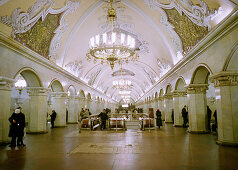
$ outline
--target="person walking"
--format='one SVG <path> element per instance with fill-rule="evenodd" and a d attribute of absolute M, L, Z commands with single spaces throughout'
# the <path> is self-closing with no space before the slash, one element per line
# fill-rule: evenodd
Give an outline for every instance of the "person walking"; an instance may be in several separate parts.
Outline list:
<path fill-rule="evenodd" d="M 25 125 L 25 116 L 22 112 L 22 108 L 20 107 L 18 107 L 14 112 L 9 119 L 9 121 L 11 124 L 9 133 L 9 137 L 13 138 L 11 140 L 10 148 L 11 147 L 16 147 L 16 137 L 17 139 L 17 146 L 25 146 L 25 144 L 23 142 L 24 131 Z"/>
<path fill-rule="evenodd" d="M 182 115 L 184 123 L 183 122 L 183 127 L 186 127 L 188 122 L 188 114 L 187 107 L 185 104 L 182 110 Z"/>
<path fill-rule="evenodd" d="M 162 126 L 161 112 L 159 109 L 158 109 L 156 112 L 156 123 L 160 130 L 160 126 Z"/>
<path fill-rule="evenodd" d="M 51 128 L 54 128 L 54 122 L 56 118 L 56 114 L 57 115 L 55 111 L 56 110 L 52 110 L 51 119 Z"/>

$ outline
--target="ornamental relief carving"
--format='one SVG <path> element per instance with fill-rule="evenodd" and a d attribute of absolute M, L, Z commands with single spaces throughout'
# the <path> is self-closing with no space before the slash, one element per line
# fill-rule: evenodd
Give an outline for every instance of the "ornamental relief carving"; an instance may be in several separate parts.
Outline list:
<path fill-rule="evenodd" d="M 189 42 L 184 43 L 181 34 L 184 30 L 180 30 L 180 34 L 179 36 L 178 30 L 181 26 L 182 28 L 186 26 L 183 26 L 181 21 L 185 21 L 184 22 L 185 25 L 188 21 L 194 24 L 192 29 L 195 29 L 192 34 L 190 34 L 190 38 L 194 33 L 195 32 L 202 32 L 201 34 L 202 36 L 205 31 L 205 33 L 209 31 L 211 28 L 209 21 L 210 23 L 211 17 L 217 12 L 214 10 L 209 10 L 207 4 L 201 0 L 199 0 L 199 4 L 198 5 L 194 5 L 191 0 L 169 0 L 170 4 L 164 4 L 157 1 L 159 0 L 143 0 L 145 4 L 147 4 L 151 9 L 155 9 L 161 12 L 162 15 L 161 20 L 162 25 L 164 26 L 170 35 L 176 48 L 177 52 L 181 52 L 179 53 L 185 52 L 185 53 L 195 45 L 190 45 L 200 40 L 200 34 L 194 36 L 197 38 L 193 38 L 193 43 Z M 191 33 L 187 31 L 192 28 L 190 25 L 190 29 L 186 28 L 185 28 L 186 32 L 184 32 L 184 34 L 188 33 Z M 173 20 L 170 18 L 174 17 L 178 18 Z M 174 20 L 173 24 L 172 22 Z M 185 45 L 185 47 L 182 46 Z M 195 25 L 197 26 L 196 28 Z M 198 30 L 196 29 L 199 28 Z"/>
<path fill-rule="evenodd" d="M 185 88 L 187 88 L 187 93 L 190 94 L 195 94 L 204 93 L 205 95 L 206 91 L 207 89 L 208 91 L 208 86 L 210 85 L 207 84 L 191 84 Z"/>
<path fill-rule="evenodd" d="M 29 8 L 27 12 L 21 11 L 20 7 L 13 11 L 11 16 L 3 16 L 0 18 L 0 22 L 9 26 L 13 28 L 12 34 L 12 38 L 16 39 L 24 44 L 27 43 L 28 47 L 33 49 L 33 50 L 49 59 L 50 57 L 52 61 L 55 61 L 57 52 L 60 46 L 60 41 L 62 37 L 68 26 L 65 20 L 65 16 L 69 13 L 74 13 L 79 6 L 79 2 L 74 2 L 68 1 L 64 7 L 56 10 L 51 7 L 55 4 L 52 0 L 37 0 L 37 2 Z M 40 40 L 32 37 L 37 37 L 37 35 L 41 35 L 42 32 L 45 36 L 47 34 L 50 38 L 47 39 L 47 50 L 44 49 L 46 45 L 42 47 L 42 44 L 39 45 Z M 24 42 L 27 40 L 20 40 L 25 39 L 30 36 L 31 38 L 30 42 Z M 49 24 L 51 18 L 52 19 L 55 21 Z M 35 44 L 30 47 L 29 46 L 32 42 Z M 56 15 L 56 20 L 53 15 Z M 44 23 L 41 26 L 40 22 Z M 47 15 L 51 13 L 51 16 Z M 57 22 L 56 26 L 55 19 Z M 36 28 L 31 28 L 34 26 Z M 37 26 L 34 25 L 37 23 Z M 52 18 L 52 14 L 54 17 Z M 45 20 L 46 18 L 46 22 L 44 22 Z M 40 28 L 43 26 L 44 28 Z"/>
<path fill-rule="evenodd" d="M 238 73 L 230 73 L 230 76 L 229 73 L 222 73 L 211 77 L 210 78 L 211 82 L 213 82 L 215 86 L 215 87 L 226 86 L 237 86 L 238 84 Z"/>

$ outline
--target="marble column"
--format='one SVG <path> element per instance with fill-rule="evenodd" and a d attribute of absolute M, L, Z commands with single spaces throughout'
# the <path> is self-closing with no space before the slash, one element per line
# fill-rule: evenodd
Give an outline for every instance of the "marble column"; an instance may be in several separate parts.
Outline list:
<path fill-rule="evenodd" d="M 194 133 L 206 133 L 208 132 L 207 113 L 207 107 L 206 90 L 208 90 L 208 84 L 191 84 L 187 87 L 188 99 L 188 106 L 189 124 L 189 132 Z"/>
<path fill-rule="evenodd" d="M 63 92 L 53 92 L 51 93 L 53 100 L 52 105 L 52 109 L 56 111 L 57 114 L 55 122 L 55 127 L 65 127 L 66 125 L 66 105 L 67 93 Z"/>
<path fill-rule="evenodd" d="M 164 103 L 165 109 L 164 107 L 165 115 L 165 122 L 168 123 L 172 123 L 173 121 L 172 122 L 172 117 L 173 101 L 173 95 L 171 94 L 165 94 L 164 97 Z"/>
<path fill-rule="evenodd" d="M 87 108 L 90 110 L 92 104 L 92 100 L 91 99 L 87 99 L 86 102 Z"/>
<path fill-rule="evenodd" d="M 178 127 L 183 125 L 182 108 L 183 110 L 184 105 L 187 105 L 187 95 L 186 91 L 181 91 L 175 90 L 173 93 L 173 98 L 174 114 L 174 126 L 177 126 Z"/>
<path fill-rule="evenodd" d="M 100 105 L 100 101 L 98 99 L 96 102 L 96 113 L 94 114 L 100 114 L 101 111 L 102 113 L 102 109 Z"/>
<path fill-rule="evenodd" d="M 68 123 L 78 123 L 78 119 L 79 105 L 79 100 L 78 96 L 69 96 L 68 99 Z"/>
<path fill-rule="evenodd" d="M 165 120 L 165 116 L 164 107 L 164 99 L 161 95 L 159 98 L 159 103 L 158 101 L 159 107 L 158 108 L 160 109 L 162 116 L 161 115 L 162 120 Z"/>
<path fill-rule="evenodd" d="M 86 98 L 82 97 L 80 97 L 79 100 L 79 106 L 80 112 L 82 108 L 85 108 L 85 104 Z"/>
<path fill-rule="evenodd" d="M 47 97 L 50 90 L 51 89 L 40 87 L 27 87 L 27 91 L 29 94 L 30 99 L 29 100 L 29 117 L 27 131 L 29 133 L 47 133 L 47 116 L 48 106 Z"/>
<path fill-rule="evenodd" d="M 16 81 L 13 79 L 8 78 L 4 77 L 1 77 L 0 75 L 0 109 L 1 107 L 0 116 L 0 144 L 5 144 L 9 143 L 10 140 L 8 136 L 9 130 L 9 126 L 10 124 L 8 120 L 11 114 L 10 112 L 11 98 L 11 91 L 13 84 Z"/>
<path fill-rule="evenodd" d="M 238 146 L 238 73 L 236 72 L 222 72 L 215 75 L 211 76 L 211 81 L 214 82 L 216 89 L 217 114 L 218 128 L 218 138 L 217 143 L 223 145 L 232 145 Z"/>

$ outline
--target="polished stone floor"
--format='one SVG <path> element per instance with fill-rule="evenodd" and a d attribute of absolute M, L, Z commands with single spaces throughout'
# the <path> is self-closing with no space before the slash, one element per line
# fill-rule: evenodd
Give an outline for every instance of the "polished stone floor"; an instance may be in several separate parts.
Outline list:
<path fill-rule="evenodd" d="M 49 129 L 49 133 L 45 134 L 28 134 L 25 139 L 26 147 L 12 149 L 8 147 L 0 146 L 0 170 L 4 169 L 9 170 L 13 169 L 16 170 L 62 170 L 67 169 L 72 170 L 76 169 L 83 170 L 147 170 L 174 169 L 201 170 L 220 169 L 238 169 L 238 148 L 220 146 L 215 144 L 216 136 L 211 134 L 188 134 L 184 128 L 174 127 L 170 124 L 166 124 L 162 129 L 141 132 L 137 131 L 93 131 L 83 131 L 79 134 L 77 130 L 77 125 L 69 125 L 65 128 L 61 128 Z"/>

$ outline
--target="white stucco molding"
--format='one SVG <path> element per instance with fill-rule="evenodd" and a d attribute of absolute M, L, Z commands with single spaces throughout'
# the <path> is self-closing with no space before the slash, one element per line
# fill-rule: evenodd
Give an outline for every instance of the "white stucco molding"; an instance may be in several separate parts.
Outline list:
<path fill-rule="evenodd" d="M 12 35 L 12 37 L 15 38 L 15 35 L 19 33 L 23 33 L 28 31 L 29 29 L 35 25 L 37 21 L 41 18 L 43 22 L 47 15 L 50 14 L 58 14 L 62 13 L 61 17 L 60 18 L 60 24 L 56 30 L 54 32 L 55 34 L 51 42 L 49 49 L 49 56 L 54 60 L 56 60 L 56 55 L 58 50 L 60 46 L 60 41 L 64 32 L 65 32 L 68 26 L 67 21 L 66 23 L 65 17 L 68 13 L 72 13 L 76 11 L 76 10 L 79 6 L 79 2 L 74 2 L 68 1 L 65 6 L 60 9 L 55 10 L 51 7 L 55 4 L 52 0 L 38 0 L 35 4 L 30 7 L 27 12 L 22 12 L 21 9 L 22 8 L 18 8 L 13 11 L 11 16 L 3 16 L 0 18 L 0 22 L 1 22 L 13 28 Z"/>

